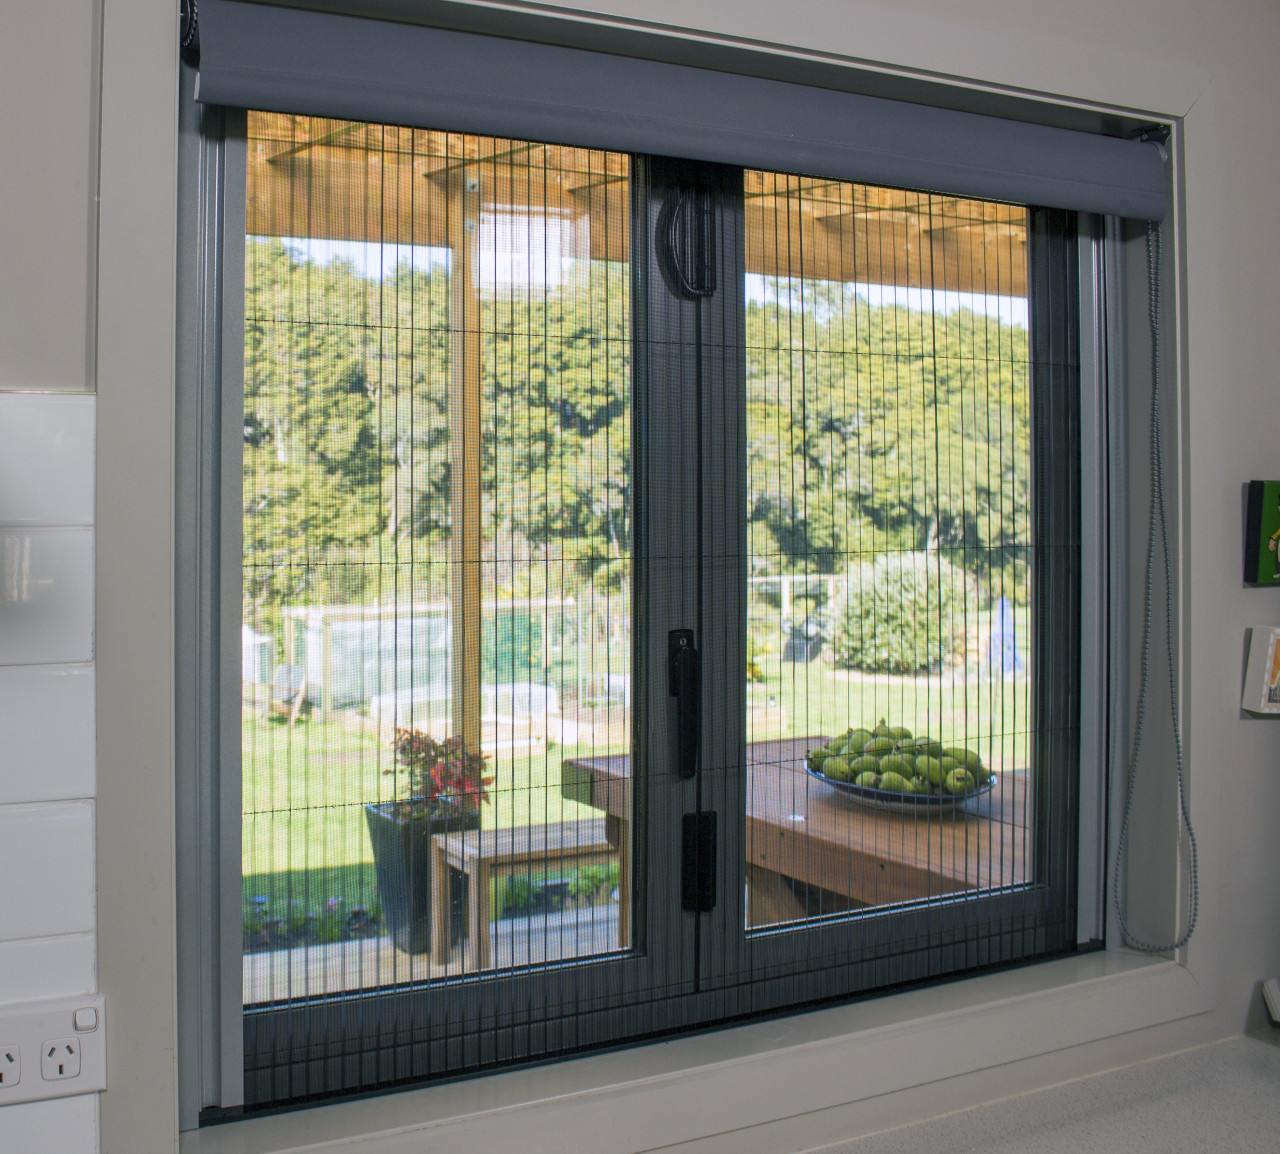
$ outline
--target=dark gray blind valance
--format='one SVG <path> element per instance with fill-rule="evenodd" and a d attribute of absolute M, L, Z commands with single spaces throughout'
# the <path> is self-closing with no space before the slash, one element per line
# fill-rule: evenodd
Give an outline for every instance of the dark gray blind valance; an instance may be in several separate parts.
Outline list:
<path fill-rule="evenodd" d="M 1154 145 L 838 91 L 591 51 L 230 0 L 203 0 L 199 8 L 200 60 L 197 100 L 214 104 L 409 125 L 686 158 L 1143 219 L 1162 220 L 1166 201 L 1165 165 Z"/>

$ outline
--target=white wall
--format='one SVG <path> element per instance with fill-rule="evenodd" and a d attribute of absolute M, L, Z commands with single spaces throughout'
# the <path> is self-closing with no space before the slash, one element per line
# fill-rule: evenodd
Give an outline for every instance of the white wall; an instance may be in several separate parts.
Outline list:
<path fill-rule="evenodd" d="M 6 15 L 0 43 L 0 194 L 0 269 L 16 270 L 0 279 L 0 839 L 9 884 L 0 885 L 0 1017 L 5 1005 L 97 990 L 94 817 L 96 785 L 94 627 L 95 413 L 91 368 L 94 227 L 96 36 L 93 8 L 82 0 L 57 0 L 47 6 L 23 6 Z M 0 1109 L 0 1152 L 56 1149 L 85 1153 L 98 1150 L 96 1094 Z"/>
<path fill-rule="evenodd" d="M 57 487 L 62 469 L 4 471 L 13 441 L 0 441 L 1 535 L 85 541 L 96 531 L 96 649 L 53 646 L 79 611 L 62 613 L 13 649 L 0 608 L 0 726 L 19 713 L 18 754 L 0 755 L 0 822 L 39 823 L 96 810 L 99 980 L 111 1010 L 107 1091 L 101 1098 L 102 1150 L 135 1154 L 173 1149 L 176 1144 L 172 780 L 172 394 L 176 6 L 167 0 L 103 0 L 100 108 L 95 0 L 9 5 L 0 42 L 0 271 L 0 323 L 0 404 L 25 389 L 97 391 L 96 518 L 84 516 L 84 480 Z M 974 1058 L 924 1078 L 946 1080 L 861 1100 L 809 1099 L 804 1117 L 771 1126 L 745 1098 L 738 1113 L 757 1127 L 705 1149 L 767 1149 L 839 1137 L 1262 1025 L 1257 982 L 1280 970 L 1280 924 L 1271 886 L 1280 872 L 1280 784 L 1272 723 L 1243 719 L 1238 710 L 1243 631 L 1251 622 L 1280 621 L 1280 593 L 1240 588 L 1240 483 L 1280 473 L 1273 330 L 1280 240 L 1271 205 L 1280 182 L 1280 12 L 1270 0 L 1076 0 L 896 0 L 891 9 L 851 0 L 614 0 L 597 12 L 1060 97 L 1181 117 L 1178 245 L 1181 404 L 1180 481 L 1187 735 L 1205 885 L 1203 927 L 1186 959 L 1204 1012 L 1094 1042 L 1076 1033 L 1070 1009 L 1044 1021 L 1016 1005 L 985 1030 L 969 1024 Z M 20 899 L 0 897 L 0 1000 L 91 987 L 93 911 L 48 923 L 33 876 Z M 696 1114 L 666 1114 L 658 1080 L 626 1085 L 604 1100 L 636 1120 L 635 1143 L 697 1134 Z M 5 1133 L 39 1132 L 49 1148 L 94 1149 L 92 1110 L 54 1102 L 28 1111 Z M 24 417 L 0 408 L 0 438 L 10 429 L 20 446 L 73 427 L 92 397 L 50 398 Z M 60 662 L 82 694 L 97 669 L 96 795 L 83 752 L 85 698 L 33 708 L 14 704 L 46 693 Z M 569 1101 L 550 1112 L 564 1145 L 588 1144 L 586 1119 L 603 1117 Z M 87 858 L 48 876 L 80 901 L 95 875 Z M 482 1120 L 489 1139 L 517 1140 L 532 1116 L 518 1112 Z M 477 1082 L 469 1100 L 497 1102 L 513 1081 Z M 524 1094 L 551 1095 L 567 1074 L 526 1078 Z M 787 1045 L 788 1025 L 751 1033 L 753 1046 Z M 74 584 L 75 561 L 67 559 L 57 581 Z M 635 1060 L 661 1068 L 663 1048 Z M 479 1132 L 452 1126 L 462 1147 Z M 73 722 L 43 722 L 39 707 Z"/>

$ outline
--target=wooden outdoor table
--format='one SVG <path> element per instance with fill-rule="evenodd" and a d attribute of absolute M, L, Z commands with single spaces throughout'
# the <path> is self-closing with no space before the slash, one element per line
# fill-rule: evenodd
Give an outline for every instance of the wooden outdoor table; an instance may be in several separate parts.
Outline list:
<path fill-rule="evenodd" d="M 816 737 L 754 743 L 747 747 L 746 868 L 749 895 L 748 924 L 755 926 L 809 917 L 816 902 L 824 909 L 861 907 L 920 900 L 968 890 L 986 890 L 1028 881 L 1027 848 L 1031 798 L 1025 769 L 998 774 L 991 794 L 978 805 L 978 814 L 959 808 L 903 813 L 866 806 L 805 772 L 804 753 L 825 740 Z M 627 870 L 632 793 L 628 755 L 566 759 L 562 767 L 563 795 L 605 812 L 607 836 L 618 853 L 624 875 Z"/>

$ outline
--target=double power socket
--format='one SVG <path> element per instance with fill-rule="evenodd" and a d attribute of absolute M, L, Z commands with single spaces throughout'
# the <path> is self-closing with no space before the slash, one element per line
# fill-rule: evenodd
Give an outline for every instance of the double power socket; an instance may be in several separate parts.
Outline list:
<path fill-rule="evenodd" d="M 100 994 L 73 999 L 0 1005 L 0 1105 L 92 1092 L 105 1089 L 105 1004 Z"/>

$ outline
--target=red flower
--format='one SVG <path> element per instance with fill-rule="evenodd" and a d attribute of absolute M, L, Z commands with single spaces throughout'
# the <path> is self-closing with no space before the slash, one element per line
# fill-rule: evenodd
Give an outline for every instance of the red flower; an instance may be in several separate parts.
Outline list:
<path fill-rule="evenodd" d="M 404 803 L 411 812 L 438 812 L 445 807 L 475 810 L 479 804 L 489 800 L 487 789 L 494 779 L 484 774 L 486 757 L 478 752 L 468 751 L 461 736 L 438 741 L 429 734 L 413 729 L 397 729 L 393 743 L 398 763 L 408 770 L 407 795 Z"/>

